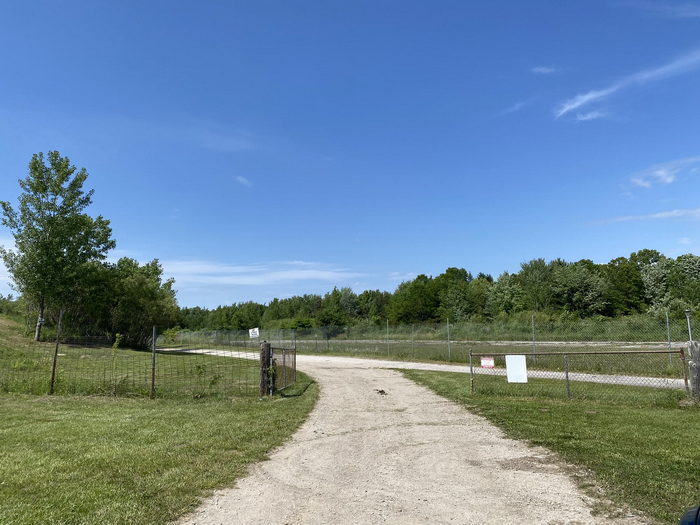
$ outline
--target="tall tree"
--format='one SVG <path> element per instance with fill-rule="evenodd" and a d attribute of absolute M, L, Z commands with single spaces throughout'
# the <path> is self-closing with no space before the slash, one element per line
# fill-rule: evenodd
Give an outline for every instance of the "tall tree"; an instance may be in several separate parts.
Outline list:
<path fill-rule="evenodd" d="M 402 282 L 392 296 L 387 306 L 387 317 L 394 323 L 409 323 L 436 320 L 439 303 L 439 296 L 432 277 L 421 274 L 411 281 Z"/>
<path fill-rule="evenodd" d="M 56 151 L 49 151 L 45 160 L 43 153 L 35 154 L 30 161 L 28 175 L 19 181 L 22 192 L 19 197 L 18 210 L 14 209 L 9 202 L 1 201 L 2 211 L 2 224 L 10 229 L 14 237 L 16 251 L 1 248 L 0 253 L 11 275 L 16 289 L 26 298 L 36 305 L 39 311 L 35 334 L 36 340 L 40 338 L 42 321 L 47 305 L 54 306 L 62 311 L 69 303 L 80 281 L 82 267 L 89 262 L 104 259 L 108 250 L 115 246 L 108 220 L 100 216 L 93 218 L 83 212 L 91 203 L 94 190 L 84 191 L 83 186 L 88 176 L 87 171 L 83 168 L 78 171 L 67 157 L 63 157 Z"/>

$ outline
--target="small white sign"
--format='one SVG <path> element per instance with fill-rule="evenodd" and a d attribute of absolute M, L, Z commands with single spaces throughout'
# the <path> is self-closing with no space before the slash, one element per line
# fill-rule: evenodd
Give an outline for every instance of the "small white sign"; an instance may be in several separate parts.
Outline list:
<path fill-rule="evenodd" d="M 484 368 L 494 368 L 495 366 L 495 362 L 494 357 L 490 357 L 484 356 L 485 357 L 481 357 L 481 367 Z"/>
<path fill-rule="evenodd" d="M 249 336 L 251 339 L 254 338 L 259 338 L 259 328 L 256 327 L 256 328 L 249 329 Z"/>
<path fill-rule="evenodd" d="M 523 355 L 506 355 L 506 363 L 507 383 L 527 383 L 527 376 L 526 357 Z"/>

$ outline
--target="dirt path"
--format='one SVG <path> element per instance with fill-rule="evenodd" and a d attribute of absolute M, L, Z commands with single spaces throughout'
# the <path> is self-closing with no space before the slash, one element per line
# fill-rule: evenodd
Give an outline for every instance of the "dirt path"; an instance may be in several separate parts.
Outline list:
<path fill-rule="evenodd" d="M 307 359 L 299 355 L 299 366 L 319 382 L 322 394 L 316 408 L 288 444 L 271 454 L 270 460 L 253 466 L 249 476 L 240 480 L 235 488 L 218 491 L 195 512 L 182 520 L 181 524 L 309 524 L 440 523 L 469 524 L 500 523 L 614 523 L 610 520 L 592 517 L 587 498 L 580 493 L 554 458 L 543 449 L 528 447 L 520 442 L 504 438 L 501 432 L 485 420 L 415 384 L 394 371 L 374 368 L 363 360 L 340 362 L 332 358 Z M 617 519 L 615 523 L 640 523 L 633 518 Z"/>

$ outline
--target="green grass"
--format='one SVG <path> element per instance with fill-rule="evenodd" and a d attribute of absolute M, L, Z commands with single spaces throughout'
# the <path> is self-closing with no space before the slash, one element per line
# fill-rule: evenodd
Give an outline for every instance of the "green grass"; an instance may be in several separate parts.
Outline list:
<path fill-rule="evenodd" d="M 607 386 L 597 394 L 594 387 L 589 399 L 568 401 L 564 399 L 528 396 L 526 391 L 518 393 L 507 387 L 498 387 L 496 381 L 505 384 L 504 378 L 487 378 L 494 381 L 488 394 L 470 394 L 469 381 L 465 374 L 409 370 L 403 370 L 407 377 L 430 388 L 438 394 L 462 404 L 485 417 L 504 430 L 508 436 L 553 450 L 569 463 L 584 467 L 592 472 L 593 482 L 604 490 L 605 496 L 618 505 L 628 505 L 663 523 L 677 523 L 685 508 L 700 504 L 700 448 L 696 442 L 700 433 L 700 409 L 693 407 L 682 408 L 670 398 L 649 403 L 649 390 Z M 625 389 L 613 403 L 609 396 L 610 389 Z"/>
<path fill-rule="evenodd" d="M 317 398 L 317 386 L 306 376 L 299 374 L 299 382 L 279 396 L 264 400 L 250 399 L 150 399 L 137 398 L 0 395 L 0 523 L 25 524 L 152 524 L 167 523 L 193 508 L 213 489 L 230 485 L 245 473 L 249 463 L 265 459 L 268 451 L 284 442 L 304 420 Z"/>
<path fill-rule="evenodd" d="M 122 349 L 61 345 L 59 349 L 55 387 L 55 394 L 108 395 L 149 395 L 151 387 L 152 356 L 150 352 Z M 230 356 L 215 356 L 192 353 L 159 352 L 156 357 L 156 395 L 162 397 L 178 396 L 209 397 L 257 396 L 259 388 L 259 364 L 255 360 L 238 358 Z M 40 395 L 48 393 L 55 344 L 33 342 L 20 333 L 19 324 L 0 316 L 0 392 L 28 393 Z M 230 348 L 234 351 L 240 351 L 245 349 Z"/>

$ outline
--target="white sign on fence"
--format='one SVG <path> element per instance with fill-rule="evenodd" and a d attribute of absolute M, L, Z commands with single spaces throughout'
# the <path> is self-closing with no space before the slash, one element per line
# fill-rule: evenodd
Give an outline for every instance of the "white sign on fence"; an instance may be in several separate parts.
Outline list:
<path fill-rule="evenodd" d="M 481 367 L 484 368 L 494 368 L 495 366 L 495 362 L 494 357 L 483 356 L 482 358 L 481 356 Z"/>
<path fill-rule="evenodd" d="M 254 338 L 259 338 L 259 328 L 256 327 L 256 328 L 249 329 L 249 336 L 251 339 Z"/>
<path fill-rule="evenodd" d="M 526 357 L 523 355 L 506 355 L 506 365 L 507 383 L 527 383 L 527 374 Z"/>

